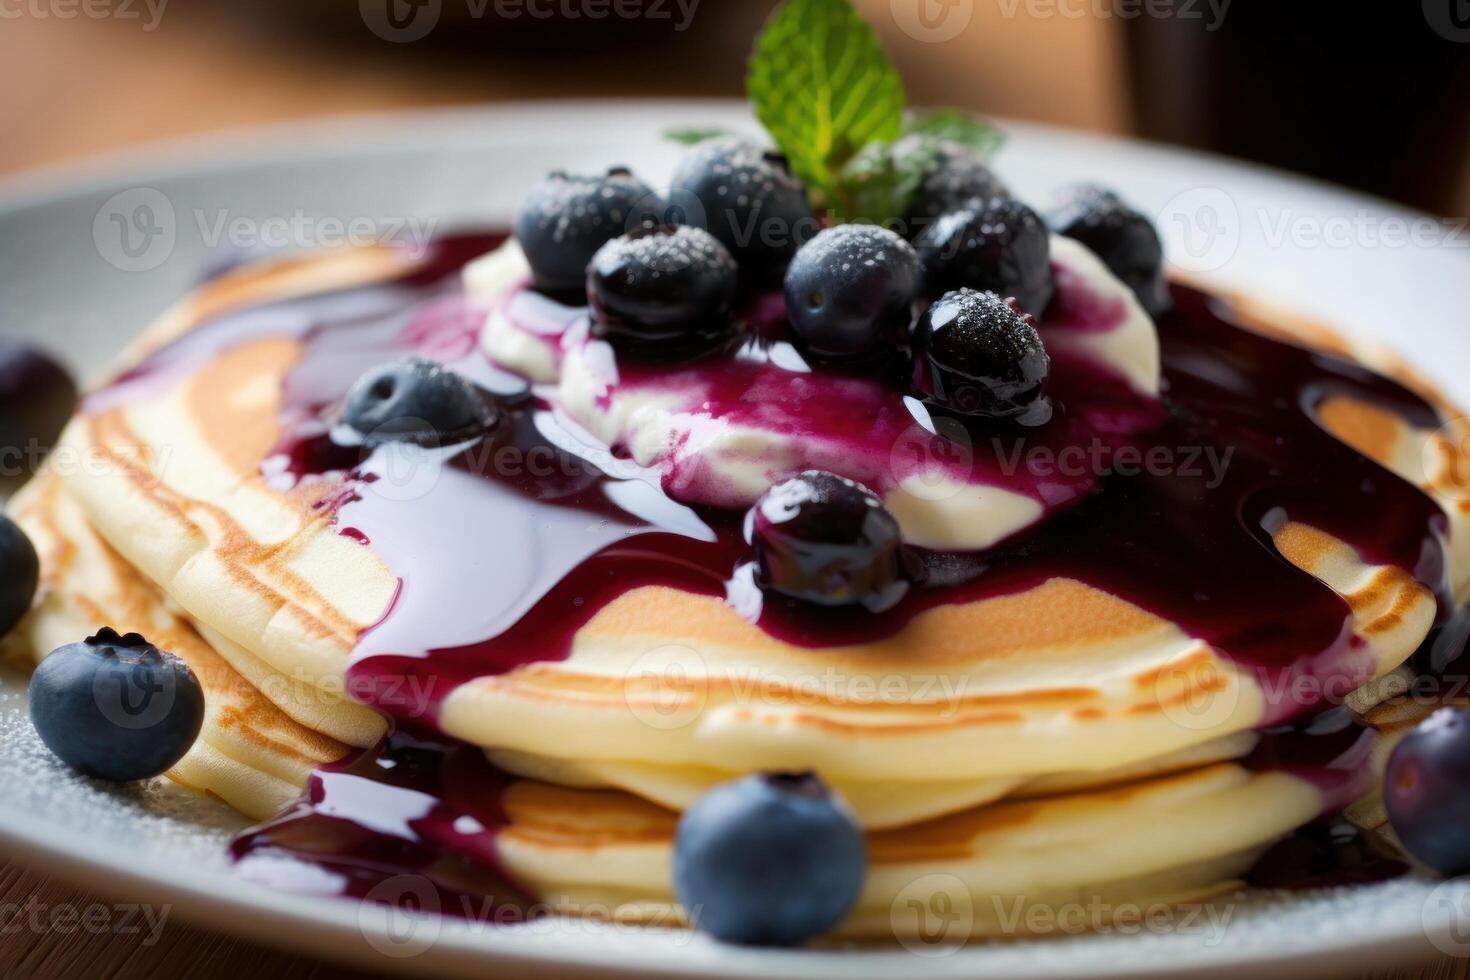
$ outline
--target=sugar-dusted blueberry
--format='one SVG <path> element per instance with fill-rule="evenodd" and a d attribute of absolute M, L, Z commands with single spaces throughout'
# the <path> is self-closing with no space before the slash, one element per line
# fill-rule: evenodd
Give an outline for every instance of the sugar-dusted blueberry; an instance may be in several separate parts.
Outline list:
<path fill-rule="evenodd" d="M 826 933 L 848 913 L 860 895 L 867 874 L 867 840 L 845 803 L 813 773 L 754 774 L 716 786 L 689 808 L 678 823 L 674 851 L 674 885 L 679 900 L 696 928 L 726 942 L 754 945 L 793 945 Z"/>
<path fill-rule="evenodd" d="M 851 224 L 825 229 L 799 250 L 787 270 L 784 285 L 788 316 L 804 350 L 820 358 L 862 357 L 887 350 L 896 350 L 905 343 L 922 286 L 923 270 L 913 246 L 893 232 L 876 226 Z"/>
<path fill-rule="evenodd" d="M 587 265 L 597 250 L 607 241 L 630 230 L 663 221 L 664 199 L 625 168 L 613 168 L 604 176 L 579 176 L 556 171 L 535 185 L 527 195 L 515 220 L 514 231 L 531 267 L 536 288 L 552 293 L 579 296 L 585 281 Z"/>
<path fill-rule="evenodd" d="M 687 219 L 706 228 L 728 248 L 743 270 L 759 278 L 776 276 L 800 246 L 816 232 L 817 224 L 804 188 L 792 174 L 784 157 L 737 137 L 721 137 L 700 142 L 685 157 L 673 176 L 671 196 L 692 198 L 703 215 L 689 214 Z"/>
<path fill-rule="evenodd" d="M 1159 316 L 1168 310 L 1171 304 L 1163 271 L 1163 247 L 1153 223 L 1145 216 L 1122 201 L 1116 193 L 1093 185 L 1079 185 L 1066 190 L 1059 205 L 1048 214 L 1049 224 L 1057 233 L 1077 240 L 1099 256 L 1112 272 L 1132 290 L 1150 315 Z"/>
<path fill-rule="evenodd" d="M 1038 424 L 1051 417 L 1043 392 L 1050 371 L 1050 359 L 1030 316 L 994 293 L 960 288 L 937 299 L 919 320 L 914 340 L 920 386 L 933 403 L 957 413 L 995 419 L 1018 418 L 1027 423 Z"/>
<path fill-rule="evenodd" d="M 747 530 L 754 549 L 757 583 L 768 592 L 821 606 L 860 606 L 877 613 L 892 607 L 908 592 L 902 536 L 896 520 L 868 488 L 827 471 L 806 471 L 769 489 L 756 503 L 748 517 Z"/>
<path fill-rule="evenodd" d="M 1392 828 L 1405 849 L 1417 859 L 1445 876 L 1470 875 L 1470 710 L 1446 706 L 1423 721 L 1402 740 L 1391 754 L 1384 780 L 1383 797 Z"/>
<path fill-rule="evenodd" d="M 30 609 L 39 584 L 39 559 L 33 544 L 23 530 L 7 517 L 0 515 L 0 639 L 10 633 Z"/>
<path fill-rule="evenodd" d="M 915 244 L 925 269 L 926 289 L 931 299 L 954 289 L 969 288 L 1015 298 L 1023 310 L 1041 317 L 1054 292 L 1048 230 L 1036 212 L 1013 199 L 996 197 L 986 200 L 974 200 L 940 217 L 920 234 Z"/>
<path fill-rule="evenodd" d="M 730 334 L 733 324 L 732 309 L 737 287 L 738 269 L 728 250 L 710 233 L 697 227 L 664 225 L 636 231 L 609 241 L 597 252 L 587 270 L 587 293 L 599 334 L 615 341 L 625 340 L 637 343 L 675 341 L 681 347 L 715 341 Z"/>
<path fill-rule="evenodd" d="M 205 698 L 198 680 L 182 659 L 161 650 L 134 632 L 123 636 L 106 627 L 91 638 L 56 649 L 39 664 L 31 679 L 28 696 L 31 721 L 45 745 L 63 761 L 86 775 L 122 782 L 148 778 L 161 774 L 178 762 L 194 743 L 204 720 Z"/>
<path fill-rule="evenodd" d="M 492 404 L 467 380 L 434 361 L 420 357 L 409 357 L 369 370 L 354 385 L 348 394 L 342 421 L 359 434 L 365 445 L 372 447 L 388 442 L 408 442 L 423 445 L 441 445 L 480 436 L 496 422 L 497 414 Z"/>
<path fill-rule="evenodd" d="M 914 238 L 941 216 L 955 210 L 970 201 L 1010 196 L 1008 189 L 994 174 L 980 155 L 968 147 L 952 141 L 936 141 L 921 135 L 913 135 L 899 140 L 893 147 L 893 155 L 900 160 L 909 154 L 927 153 L 933 156 L 908 206 L 905 217 L 909 235 Z"/>
<path fill-rule="evenodd" d="M 0 483 L 30 474 L 26 472 L 10 472 L 7 466 L 33 459 L 37 453 L 51 448 L 75 409 L 78 401 L 78 389 L 69 372 L 50 356 L 34 347 L 13 339 L 0 339 Z"/>

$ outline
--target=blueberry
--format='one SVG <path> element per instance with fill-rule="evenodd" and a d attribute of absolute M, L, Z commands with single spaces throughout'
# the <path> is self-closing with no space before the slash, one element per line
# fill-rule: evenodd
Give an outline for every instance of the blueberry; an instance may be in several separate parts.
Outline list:
<path fill-rule="evenodd" d="M 1470 875 L 1470 710 L 1446 707 L 1434 713 L 1406 735 L 1390 756 L 1384 780 L 1383 797 L 1392 828 L 1405 849 L 1417 859 L 1445 876 Z"/>
<path fill-rule="evenodd" d="M 8 518 L 0 514 L 0 639 L 14 629 L 29 610 L 39 585 L 39 559 L 33 544 L 21 528 Z"/>
<path fill-rule="evenodd" d="M 603 177 L 578 176 L 556 171 L 533 187 L 523 202 L 514 225 L 515 234 L 531 266 L 535 287 L 549 293 L 581 295 L 588 263 L 605 242 L 632 229 L 661 222 L 665 206 L 662 198 L 624 168 L 613 168 Z"/>
<path fill-rule="evenodd" d="M 789 318 L 804 349 L 820 358 L 859 357 L 898 348 L 905 343 L 922 285 L 922 267 L 911 245 L 893 232 L 873 225 L 842 225 L 822 231 L 798 251 L 785 276 L 785 296 Z"/>
<path fill-rule="evenodd" d="M 846 805 L 813 773 L 793 774 L 755 774 L 717 786 L 699 799 L 680 819 L 675 840 L 674 865 L 675 892 L 695 927 L 724 942 L 791 946 L 824 933 L 844 917 L 860 896 L 867 870 L 866 840 Z"/>
<path fill-rule="evenodd" d="M 754 547 L 757 581 L 765 591 L 821 606 L 837 607 L 859 605 L 877 613 L 892 607 L 908 592 L 903 546 L 898 522 L 873 493 L 861 485 L 826 471 L 807 471 L 769 489 L 756 503 L 748 518 L 748 535 Z"/>
<path fill-rule="evenodd" d="M 600 335 L 643 342 L 686 341 L 701 343 L 729 336 L 732 326 L 732 307 L 737 287 L 737 265 L 725 247 L 711 234 L 697 227 L 665 225 L 637 231 L 609 241 L 597 252 L 587 270 L 587 294 Z"/>
<path fill-rule="evenodd" d="M 689 214 L 689 222 L 704 226 L 728 248 L 742 268 L 758 278 L 773 278 L 790 260 L 798 248 L 818 230 L 806 192 L 790 171 L 784 158 L 736 137 L 721 137 L 700 142 L 684 159 L 673 176 L 673 197 L 691 196 L 704 215 Z"/>
<path fill-rule="evenodd" d="M 1049 232 L 1039 216 L 1027 206 L 1007 197 L 973 201 L 938 218 L 914 242 L 925 268 L 927 293 L 933 298 L 955 289 L 970 288 L 1015 298 L 1023 309 L 1040 317 L 1053 296 L 1054 286 L 1050 267 Z"/>
<path fill-rule="evenodd" d="M 183 757 L 195 741 L 203 722 L 206 702 L 198 680 L 186 664 L 173 654 L 163 652 L 136 633 L 123 635 L 104 627 L 92 638 L 57 649 L 42 661 L 30 679 L 29 708 L 33 725 L 46 746 L 64 762 L 83 774 L 120 782 L 150 778 L 166 771 Z"/>
<path fill-rule="evenodd" d="M 1163 248 L 1156 230 L 1148 218 L 1128 206 L 1113 192 L 1091 185 L 1080 185 L 1069 190 L 1060 204 L 1047 216 L 1052 229 L 1060 234 L 1077 240 L 1101 258 L 1111 271 L 1133 291 L 1151 316 L 1159 316 L 1168 310 L 1171 304 L 1163 273 Z"/>
<path fill-rule="evenodd" d="M 962 288 L 943 295 L 921 316 L 914 338 L 921 388 L 935 405 L 963 414 L 994 419 L 1022 417 L 1023 422 L 1037 425 L 1050 417 L 1049 405 L 1042 396 L 1050 366 L 1049 357 L 1031 318 L 994 293 Z"/>
<path fill-rule="evenodd" d="M 37 349 L 13 340 L 0 339 L 0 478 L 12 478 L 27 475 L 22 464 L 29 461 L 33 449 L 46 450 L 53 445 L 76 407 L 78 398 L 77 386 L 66 370 L 52 358 Z"/>
<path fill-rule="evenodd" d="M 911 237 L 915 237 L 940 216 L 955 210 L 972 200 L 1010 196 L 1007 188 L 991 171 L 982 157 L 968 147 L 952 141 L 934 141 L 927 137 L 916 135 L 899 140 L 893 147 L 894 157 L 900 159 L 912 153 L 931 152 L 933 157 L 906 211 L 906 222 Z"/>
<path fill-rule="evenodd" d="M 422 357 L 410 357 L 370 370 L 355 383 L 348 396 L 342 421 L 358 433 L 369 447 L 395 441 L 435 445 L 462 441 L 483 434 L 496 420 L 496 411 L 470 382 L 436 362 Z"/>

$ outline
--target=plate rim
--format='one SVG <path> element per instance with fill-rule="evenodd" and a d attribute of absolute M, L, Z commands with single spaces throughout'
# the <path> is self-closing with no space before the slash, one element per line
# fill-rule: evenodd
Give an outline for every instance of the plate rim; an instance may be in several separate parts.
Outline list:
<path fill-rule="evenodd" d="M 609 964 L 591 944 L 547 943 L 540 949 L 517 948 L 494 937 L 515 931 L 447 920 L 441 941 L 425 954 L 402 961 L 382 957 L 369 944 L 348 903 L 329 908 L 325 900 L 277 892 L 217 873 L 185 867 L 158 874 L 129 865 L 102 843 L 70 833 L 59 833 L 25 810 L 0 801 L 0 853 L 100 893 L 171 904 L 180 919 L 271 946 L 395 972 L 430 968 L 445 975 L 518 975 L 517 971 L 554 969 L 568 975 L 685 976 L 691 967 L 656 955 Z M 0 217 L 95 195 L 111 188 L 189 177 L 225 175 L 292 161 L 371 154 L 375 147 L 391 147 L 406 133 L 427 134 L 451 147 L 457 134 L 483 146 L 487 124 L 620 113 L 671 118 L 705 115 L 755 125 L 744 103 L 733 99 L 614 98 L 541 100 L 347 114 L 259 126 L 243 126 L 131 145 L 120 150 L 94 153 L 0 178 Z M 1178 164 L 1242 174 L 1291 190 L 1329 195 L 1409 219 L 1430 217 L 1411 208 L 1272 167 L 1189 149 L 1038 124 L 999 119 L 999 126 L 1025 138 L 1076 147 L 1102 144 L 1143 151 Z M 1288 952 L 1216 949 L 1190 969 L 1192 976 L 1230 975 L 1244 969 L 1300 973 L 1333 967 L 1323 959 L 1350 956 L 1365 969 L 1435 952 L 1427 932 L 1385 927 L 1350 946 L 1309 941 Z M 910 976 L 915 958 L 899 952 L 799 951 L 726 950 L 727 956 L 700 958 L 697 975 L 727 977 L 769 976 L 822 977 L 841 967 L 842 975 L 873 978 Z M 581 146 L 588 141 L 576 126 L 543 127 L 522 140 L 512 132 L 497 133 L 494 143 Z M 935 977 L 962 976 L 987 969 L 983 960 L 961 956 L 929 961 L 925 971 Z M 1129 964 L 1130 976 L 1177 976 L 1177 963 Z M 1082 977 L 1116 977 L 1118 972 L 1103 963 L 1067 975 Z"/>
<path fill-rule="evenodd" d="M 171 907 L 170 915 L 199 927 L 340 963 L 369 967 L 390 973 L 419 974 L 428 966 L 436 977 L 524 976 L 521 970 L 555 968 L 558 976 L 747 978 L 815 980 L 836 975 L 864 980 L 909 980 L 916 962 L 924 962 L 926 975 L 941 980 L 976 975 L 988 968 L 981 959 L 959 955 L 925 960 L 897 950 L 761 950 L 718 947 L 722 961 L 702 958 L 697 971 L 657 957 L 609 963 L 589 944 L 546 944 L 543 950 L 496 948 L 515 928 L 443 920 L 437 941 L 425 953 L 403 958 L 386 957 L 372 946 L 348 903 L 281 892 L 214 873 L 183 869 L 166 876 L 144 873 L 105 853 L 104 846 L 85 839 L 65 847 L 31 815 L 0 805 L 0 854 L 102 894 Z M 1238 977 L 1241 970 L 1257 970 L 1261 976 L 1340 976 L 1340 958 L 1349 955 L 1364 973 L 1375 968 L 1407 965 L 1433 957 L 1437 950 L 1426 932 L 1401 932 L 1386 928 L 1351 947 L 1305 945 L 1288 951 L 1212 949 L 1208 960 L 1181 972 L 1178 962 L 1129 963 L 1127 977 Z M 1119 977 L 1118 971 L 1101 962 L 1092 969 L 1009 972 L 1009 976 L 1032 980 L 1059 975 L 1087 980 Z M 239 895 L 221 894 L 217 887 L 225 879 L 239 886 Z M 111 874 L 104 882 L 86 877 L 100 866 Z M 1067 942 L 1065 938 L 1037 942 Z"/>

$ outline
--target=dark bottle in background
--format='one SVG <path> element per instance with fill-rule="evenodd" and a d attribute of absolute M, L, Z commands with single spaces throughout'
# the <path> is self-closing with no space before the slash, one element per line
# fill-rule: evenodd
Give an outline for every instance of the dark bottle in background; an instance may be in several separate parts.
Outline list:
<path fill-rule="evenodd" d="M 1233 0 L 1220 16 L 1207 0 L 1152 0 L 1142 9 L 1167 10 L 1172 16 L 1138 16 L 1127 27 L 1132 92 L 1141 136 L 1250 159 L 1330 180 L 1444 215 L 1464 208 L 1470 176 L 1470 0 L 1401 0 L 1347 3 L 1318 0 Z"/>

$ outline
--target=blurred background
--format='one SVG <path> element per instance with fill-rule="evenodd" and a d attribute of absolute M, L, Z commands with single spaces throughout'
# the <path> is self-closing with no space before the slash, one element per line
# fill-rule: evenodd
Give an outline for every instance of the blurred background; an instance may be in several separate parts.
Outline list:
<path fill-rule="evenodd" d="M 0 174 L 160 138 L 328 114 L 519 99 L 635 95 L 740 96 L 749 42 L 776 0 L 0 0 L 0 81 L 4 87 Z M 1450 217 L 1470 216 L 1470 1 L 1398 0 L 1368 4 L 1290 0 L 860 0 L 907 80 L 914 105 L 955 105 L 981 113 L 1178 143 L 1307 173 Z"/>

